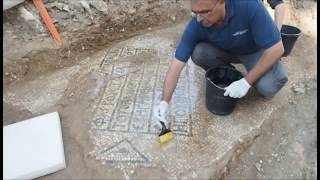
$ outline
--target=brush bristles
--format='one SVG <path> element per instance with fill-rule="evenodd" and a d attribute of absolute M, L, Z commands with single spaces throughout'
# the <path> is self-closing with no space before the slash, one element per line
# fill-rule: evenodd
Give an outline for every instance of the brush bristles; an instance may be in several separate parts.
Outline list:
<path fill-rule="evenodd" d="M 173 140 L 174 134 L 173 132 L 169 132 L 160 136 L 160 143 L 164 143 L 170 141 L 172 138 Z"/>

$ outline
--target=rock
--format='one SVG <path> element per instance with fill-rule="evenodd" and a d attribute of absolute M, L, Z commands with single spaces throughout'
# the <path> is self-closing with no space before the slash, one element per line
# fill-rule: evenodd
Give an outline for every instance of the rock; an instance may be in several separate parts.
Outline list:
<path fill-rule="evenodd" d="M 55 2 L 55 0 L 45 0 L 44 3 L 51 3 Z"/>
<path fill-rule="evenodd" d="M 90 5 L 91 5 L 96 9 L 99 11 L 105 13 L 103 14 L 108 14 L 108 9 L 107 5 L 104 1 L 100 0 L 92 0 L 90 1 Z"/>
<path fill-rule="evenodd" d="M 57 19 L 53 18 L 52 19 L 53 24 L 59 24 L 59 21 Z"/>
<path fill-rule="evenodd" d="M 263 162 L 264 161 L 260 160 L 259 163 L 262 164 Z"/>
<path fill-rule="evenodd" d="M 292 90 L 296 93 L 301 93 L 301 94 L 305 93 L 305 89 L 301 87 L 296 87 Z"/>
<path fill-rule="evenodd" d="M 250 150 L 250 155 L 253 156 L 255 154 L 251 151 Z"/>
<path fill-rule="evenodd" d="M 23 18 L 34 31 L 38 33 L 42 33 L 46 32 L 41 22 L 40 23 L 40 19 L 35 16 L 30 12 L 26 9 L 25 10 L 24 6 L 20 6 L 18 9 L 21 17 Z"/>
<path fill-rule="evenodd" d="M 20 6 L 18 9 L 20 14 L 23 19 L 27 21 L 32 20 L 36 20 L 35 16 L 30 12 L 26 9 L 25 10 L 24 6 Z"/>
<path fill-rule="evenodd" d="M 296 93 L 303 93 L 301 94 L 305 93 L 305 85 L 302 83 L 300 83 L 296 85 L 293 85 L 292 90 Z"/>
<path fill-rule="evenodd" d="M 242 143 L 245 141 L 241 138 L 239 138 L 239 142 Z"/>
<path fill-rule="evenodd" d="M 63 10 L 67 12 L 71 11 L 70 10 L 68 5 L 63 5 L 62 11 Z"/>
<path fill-rule="evenodd" d="M 171 16 L 171 20 L 175 22 L 176 21 L 176 17 L 175 16 Z"/>
<path fill-rule="evenodd" d="M 127 12 L 130 14 L 132 14 L 136 13 L 136 9 L 134 8 L 129 8 Z"/>
<path fill-rule="evenodd" d="M 290 100 L 289 103 L 295 105 L 297 104 L 297 102 L 293 100 Z"/>
<path fill-rule="evenodd" d="M 272 160 L 270 159 L 269 158 L 268 163 L 271 164 Z"/>
<path fill-rule="evenodd" d="M 255 166 L 256 168 L 259 172 L 263 170 L 262 169 L 261 164 L 257 163 L 255 163 Z"/>
<path fill-rule="evenodd" d="M 91 14 L 91 10 L 89 5 L 87 1 L 83 0 L 81 0 L 80 3 L 83 8 L 90 14 Z"/>
<path fill-rule="evenodd" d="M 62 3 L 58 2 L 55 2 L 50 5 L 53 7 L 55 7 L 60 10 L 63 10 L 63 7 L 66 6 Z"/>

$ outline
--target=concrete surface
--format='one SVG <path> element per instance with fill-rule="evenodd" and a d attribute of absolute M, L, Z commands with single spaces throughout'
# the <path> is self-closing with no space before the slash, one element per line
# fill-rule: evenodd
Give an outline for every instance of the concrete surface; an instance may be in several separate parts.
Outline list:
<path fill-rule="evenodd" d="M 190 61 L 184 70 L 170 105 L 170 121 L 172 130 L 176 132 L 176 136 L 174 140 L 164 146 L 160 145 L 158 141 L 159 130 L 154 127 L 152 112 L 152 108 L 158 103 L 164 77 L 185 23 L 173 27 L 152 32 L 129 39 L 97 53 L 93 56 L 82 61 L 74 74 L 67 73 L 70 69 L 61 70 L 68 74 L 67 87 L 60 91 L 54 91 L 59 85 L 53 85 L 55 80 L 48 81 L 35 91 L 40 93 L 44 87 L 51 88 L 53 95 L 45 96 L 50 103 L 53 97 L 55 104 L 47 106 L 45 101 L 40 102 L 44 107 L 37 111 L 20 99 L 24 98 L 31 102 L 38 102 L 38 97 L 30 95 L 25 96 L 25 91 L 36 81 L 41 85 L 41 81 L 33 80 L 11 85 L 20 88 L 5 87 L 4 92 L 4 124 L 8 124 L 21 118 L 31 116 L 35 113 L 43 113 L 54 110 L 59 112 L 62 123 L 62 128 L 65 145 L 67 169 L 40 179 L 95 179 L 99 178 L 108 179 L 134 179 L 138 178 L 159 179 L 206 179 L 219 177 L 227 169 L 227 165 L 231 162 L 249 146 L 260 133 L 264 122 L 270 118 L 273 112 L 288 104 L 292 95 L 290 88 L 292 84 L 310 78 L 314 78 L 316 74 L 316 62 L 313 49 L 307 52 L 296 54 L 285 59 L 284 63 L 289 72 L 289 82 L 273 99 L 269 100 L 262 99 L 252 88 L 247 96 L 239 101 L 233 113 L 227 116 L 217 116 L 208 112 L 205 105 L 205 83 L 204 72 Z M 300 41 L 308 43 L 308 37 L 301 36 Z M 309 46 L 314 45 L 314 40 L 309 40 Z M 47 77 L 51 77 L 62 72 L 58 71 Z M 300 55 L 305 58 L 302 63 Z M 306 43 L 302 45 L 308 47 Z"/>

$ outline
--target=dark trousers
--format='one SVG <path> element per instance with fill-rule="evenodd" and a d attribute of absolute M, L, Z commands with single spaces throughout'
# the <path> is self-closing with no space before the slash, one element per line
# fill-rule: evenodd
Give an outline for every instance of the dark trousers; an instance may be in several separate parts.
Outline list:
<path fill-rule="evenodd" d="M 194 63 L 202 68 L 206 71 L 210 68 L 227 65 L 231 63 L 239 63 L 244 65 L 247 71 L 250 71 L 255 65 L 263 54 L 263 50 L 257 52 L 252 54 L 244 55 L 232 55 L 227 53 L 221 49 L 214 46 L 209 43 L 205 42 L 199 42 L 196 46 L 192 54 L 191 58 Z M 288 80 L 287 73 L 282 63 L 278 60 L 272 67 L 271 69 L 267 71 L 264 75 L 257 80 L 253 85 L 260 94 L 267 98 L 273 97 L 285 84 Z"/>

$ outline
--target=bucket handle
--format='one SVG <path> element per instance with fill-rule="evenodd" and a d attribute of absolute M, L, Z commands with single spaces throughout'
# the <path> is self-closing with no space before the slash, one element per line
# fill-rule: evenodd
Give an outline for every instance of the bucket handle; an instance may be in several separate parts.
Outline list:
<path fill-rule="evenodd" d="M 210 78 L 206 77 L 206 79 L 216 87 L 220 89 L 225 90 L 225 89 L 218 86 L 214 83 L 212 82 Z"/>

